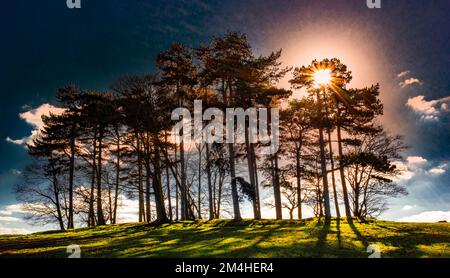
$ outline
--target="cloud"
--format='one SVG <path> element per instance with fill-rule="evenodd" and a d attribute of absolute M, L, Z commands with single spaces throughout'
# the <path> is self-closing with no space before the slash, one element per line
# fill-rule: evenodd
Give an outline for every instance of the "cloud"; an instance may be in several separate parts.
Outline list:
<path fill-rule="evenodd" d="M 445 112 L 449 112 L 450 111 L 449 108 L 449 104 L 445 103 L 442 103 L 441 106 L 441 110 L 443 110 Z"/>
<path fill-rule="evenodd" d="M 400 172 L 400 173 L 395 179 L 395 180 L 400 181 L 404 181 L 409 180 L 414 176 L 414 172 L 410 171 L 408 165 L 405 163 L 401 161 L 395 161 L 397 162 L 393 162 L 393 163 Z"/>
<path fill-rule="evenodd" d="M 5 206 L 0 209 L 0 215 L 12 215 L 14 213 L 24 213 L 23 209 L 22 208 L 22 204 L 15 204 L 11 205 Z"/>
<path fill-rule="evenodd" d="M 415 205 L 406 205 L 402 207 L 403 212 L 404 211 L 407 211 L 412 210 L 418 206 Z"/>
<path fill-rule="evenodd" d="M 16 228 L 4 227 L 0 227 L 0 234 L 3 235 L 8 235 L 25 234 L 29 234 L 33 232 L 29 230 L 24 228 Z"/>
<path fill-rule="evenodd" d="M 8 216 L 0 216 L 0 221 L 3 222 L 21 222 L 22 220 L 20 218 Z"/>
<path fill-rule="evenodd" d="M 33 127 L 32 132 L 31 130 L 31 135 L 24 137 L 20 139 L 13 139 L 9 137 L 6 137 L 6 141 L 13 144 L 22 145 L 28 144 L 32 143 L 33 139 L 38 135 L 40 130 L 43 128 L 44 124 L 42 120 L 42 115 L 50 115 L 50 113 L 58 115 L 64 112 L 64 108 L 59 108 L 47 103 L 45 103 L 40 106 L 36 108 L 19 114 L 20 118 Z"/>
<path fill-rule="evenodd" d="M 428 162 L 427 159 L 424 158 L 420 156 L 408 156 L 407 159 L 408 164 L 411 165 L 416 165 L 423 164 L 427 162 Z"/>
<path fill-rule="evenodd" d="M 403 222 L 433 222 L 444 221 L 444 220 L 449 222 L 450 220 L 450 211 L 426 211 L 421 213 L 414 215 L 398 219 L 398 221 Z"/>
<path fill-rule="evenodd" d="M 429 174 L 436 175 L 441 175 L 445 173 L 447 168 L 448 168 L 448 164 L 447 163 L 443 163 L 445 164 L 442 164 L 436 167 L 432 168 L 428 171 Z"/>
<path fill-rule="evenodd" d="M 425 158 L 421 156 L 408 156 L 405 162 L 401 161 L 393 162 L 397 168 L 401 172 L 399 176 L 395 177 L 397 181 L 407 181 L 412 179 L 413 177 L 422 175 L 423 178 L 425 174 L 426 175 L 433 175 L 437 176 L 445 173 L 448 167 L 448 163 L 443 163 L 437 166 L 431 167 L 437 164 L 432 162 L 434 161 L 429 161 Z"/>
<path fill-rule="evenodd" d="M 8 136 L 7 138 L 6 136 L 6 140 L 9 144 L 10 143 L 18 145 L 22 145 L 26 143 L 26 137 L 25 137 L 21 139 L 13 139 Z"/>
<path fill-rule="evenodd" d="M 427 101 L 423 95 L 419 95 L 419 96 L 408 98 L 406 105 L 408 107 L 421 116 L 422 119 L 427 120 L 439 120 L 440 113 L 450 112 L 449 107 L 450 97 L 445 97 L 440 99 Z"/>
<path fill-rule="evenodd" d="M 414 84 L 422 85 L 422 83 L 419 79 L 415 78 L 410 78 L 408 79 L 407 79 L 399 83 L 399 85 L 401 88 L 405 88 Z"/>
<path fill-rule="evenodd" d="M 405 76 L 409 74 L 411 72 L 408 70 L 406 71 L 404 71 L 398 74 L 397 77 L 400 78 Z"/>
<path fill-rule="evenodd" d="M 137 222 L 138 220 L 138 215 L 139 207 L 138 200 L 132 200 L 127 198 L 122 195 L 118 198 L 122 201 L 120 201 L 120 206 L 117 211 L 118 215 L 118 223 L 122 223 Z"/>
<path fill-rule="evenodd" d="M 22 171 L 16 169 L 12 169 L 8 172 L 11 173 L 13 175 L 18 176 L 22 175 Z"/>
<path fill-rule="evenodd" d="M 417 96 L 412 98 L 409 98 L 406 104 L 409 107 L 416 112 L 420 114 L 427 115 L 436 115 L 439 113 L 435 106 L 438 102 L 436 100 L 428 101 L 424 99 L 426 98 L 422 95 Z"/>

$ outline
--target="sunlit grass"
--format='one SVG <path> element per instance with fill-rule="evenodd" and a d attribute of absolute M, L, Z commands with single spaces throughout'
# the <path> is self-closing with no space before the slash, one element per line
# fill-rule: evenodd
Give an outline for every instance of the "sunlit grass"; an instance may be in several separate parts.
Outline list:
<path fill-rule="evenodd" d="M 229 220 L 197 221 L 185 221 L 157 226 L 139 223 L 133 223 L 77 229 L 66 232 L 48 232 L 16 236 L 0 236 L 0 256 L 11 257 L 67 257 L 66 247 L 71 244 L 79 244 L 82 257 L 240 257 L 248 258 L 301 257 L 367 257 L 366 247 L 370 244 L 376 244 L 380 250 L 382 257 L 450 257 L 450 224 L 446 223 L 423 224 L 411 223 L 400 223 L 384 221 L 371 221 L 364 223 L 354 220 L 352 225 L 345 220 L 338 221 L 335 219 L 328 224 L 317 219 L 310 219 L 301 221 L 251 220 L 236 222 Z"/>

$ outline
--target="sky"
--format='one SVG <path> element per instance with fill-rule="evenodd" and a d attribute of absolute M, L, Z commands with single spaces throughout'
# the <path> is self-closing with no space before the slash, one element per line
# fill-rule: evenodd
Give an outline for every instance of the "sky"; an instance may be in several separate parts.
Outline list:
<path fill-rule="evenodd" d="M 368 9 L 365 0 L 241 0 L 213 1 L 195 0 L 175 1 L 171 0 L 133 1 L 110 0 L 106 1 L 81 0 L 81 9 L 68 9 L 65 0 L 16 0 L 2 3 L 0 17 L 0 233 L 22 233 L 49 228 L 30 226 L 21 219 L 22 212 L 13 192 L 13 185 L 21 181 L 21 171 L 28 161 L 24 145 L 42 125 L 40 116 L 56 109 L 53 97 L 57 88 L 69 84 L 96 90 L 106 90 L 114 79 L 125 74 L 154 72 L 156 54 L 176 41 L 191 46 L 196 46 L 228 31 L 237 31 L 246 33 L 256 53 L 263 55 L 282 48 L 282 61 L 285 66 L 299 66 L 308 64 L 314 59 L 337 57 L 354 73 L 351 87 L 362 87 L 377 83 L 381 86 L 381 98 L 385 107 L 385 114 L 380 120 L 391 132 L 403 135 L 409 148 L 404 154 L 405 161 L 397 164 L 404 172 L 398 181 L 408 189 L 408 196 L 390 201 L 391 207 L 381 218 L 404 221 L 425 221 L 450 220 L 450 107 L 450 40 L 450 2 L 446 0 L 381 0 L 381 9 Z M 124 214 L 132 214 L 133 201 L 128 199 Z M 288 88 L 289 75 L 278 85 Z M 244 207 L 244 214 L 250 216 L 247 203 Z"/>

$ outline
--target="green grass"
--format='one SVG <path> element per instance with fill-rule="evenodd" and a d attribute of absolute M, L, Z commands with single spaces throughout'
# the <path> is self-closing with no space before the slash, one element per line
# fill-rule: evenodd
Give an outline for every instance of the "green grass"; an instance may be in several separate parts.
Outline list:
<path fill-rule="evenodd" d="M 371 221 L 364 223 L 355 220 L 352 224 L 344 220 L 334 220 L 327 224 L 316 219 L 310 219 L 302 221 L 246 220 L 238 223 L 228 220 L 198 221 L 181 221 L 159 226 L 137 223 L 101 226 L 94 228 L 84 228 L 63 232 L 50 231 L 28 235 L 0 236 L 0 257 L 67 257 L 66 247 L 71 244 L 78 244 L 81 248 L 81 257 L 183 257 L 256 258 L 319 257 L 367 257 L 366 247 L 371 244 L 377 244 L 383 257 L 450 257 L 450 223 L 401 223 L 385 221 Z"/>

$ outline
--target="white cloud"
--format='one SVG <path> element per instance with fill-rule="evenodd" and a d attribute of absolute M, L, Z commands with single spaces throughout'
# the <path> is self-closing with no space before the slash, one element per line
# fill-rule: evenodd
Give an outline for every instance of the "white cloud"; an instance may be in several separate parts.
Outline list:
<path fill-rule="evenodd" d="M 5 206 L 0 209 L 0 215 L 12 215 L 14 213 L 22 213 L 24 212 L 22 208 L 22 204 L 12 204 L 14 205 L 9 205 Z"/>
<path fill-rule="evenodd" d="M 446 103 L 442 103 L 441 106 L 441 110 L 448 112 L 449 108 L 449 104 Z"/>
<path fill-rule="evenodd" d="M 33 139 L 38 135 L 40 130 L 43 128 L 44 124 L 42 120 L 42 115 L 49 115 L 50 113 L 55 114 L 61 114 L 64 110 L 63 108 L 59 108 L 47 103 L 45 103 L 40 106 L 36 108 L 19 114 L 19 117 L 29 124 L 33 127 L 30 136 L 27 136 L 20 139 L 13 139 L 9 137 L 6 137 L 6 141 L 13 144 L 22 145 L 28 144 L 32 143 Z"/>
<path fill-rule="evenodd" d="M 20 218 L 8 216 L 0 216 L 0 222 L 21 222 L 22 220 Z"/>
<path fill-rule="evenodd" d="M 6 140 L 9 144 L 10 143 L 18 145 L 22 145 L 26 143 L 26 138 L 18 139 L 13 139 L 8 136 L 7 138 L 6 136 Z"/>
<path fill-rule="evenodd" d="M 403 212 L 404 211 L 407 211 L 415 209 L 417 206 L 415 205 L 406 205 L 402 207 Z"/>
<path fill-rule="evenodd" d="M 415 78 L 410 78 L 408 79 L 407 79 L 399 83 L 400 87 L 405 88 L 414 84 L 418 84 L 421 85 L 422 83 L 419 79 Z"/>
<path fill-rule="evenodd" d="M 0 215 L 12 215 L 12 212 L 10 211 L 4 210 L 0 210 Z"/>
<path fill-rule="evenodd" d="M 429 116 L 435 116 L 440 112 L 434 107 L 437 103 L 438 102 L 435 100 L 427 101 L 423 95 L 422 95 L 417 96 L 412 98 L 409 98 L 406 104 L 410 108 L 417 113 Z"/>
<path fill-rule="evenodd" d="M 423 95 L 420 95 L 415 97 L 409 98 L 406 104 L 406 106 L 413 110 L 415 112 L 420 115 L 423 120 L 430 120 L 434 121 L 439 120 L 439 115 L 444 112 L 450 112 L 449 107 L 450 97 L 441 98 L 441 99 L 427 101 Z"/>
<path fill-rule="evenodd" d="M 22 174 L 22 171 L 16 169 L 12 169 L 9 171 L 12 175 L 19 176 Z"/>
<path fill-rule="evenodd" d="M 397 181 L 406 181 L 411 179 L 416 176 L 421 175 L 424 177 L 424 174 L 433 175 L 441 175 L 445 173 L 448 167 L 448 163 L 443 163 L 437 166 L 432 167 L 433 162 L 429 161 L 425 158 L 421 156 L 408 156 L 405 162 L 401 161 L 395 161 L 394 164 L 401 173 L 394 179 Z"/>
<path fill-rule="evenodd" d="M 123 196 L 121 196 L 120 206 L 117 211 L 118 215 L 118 222 L 120 223 L 137 222 L 138 220 L 138 210 L 139 212 L 138 200 L 133 200 L 126 198 Z"/>
<path fill-rule="evenodd" d="M 411 72 L 408 70 L 406 71 L 401 72 L 396 76 L 399 78 L 403 77 L 409 74 Z"/>
<path fill-rule="evenodd" d="M 404 181 L 409 180 L 414 176 L 414 172 L 410 171 L 408 166 L 406 163 L 399 161 L 395 161 L 397 162 L 392 162 L 401 173 L 395 179 L 395 180 L 400 181 Z"/>
<path fill-rule="evenodd" d="M 421 213 L 414 215 L 398 219 L 398 221 L 403 222 L 431 222 L 446 221 L 450 221 L 450 211 L 426 211 Z"/>
<path fill-rule="evenodd" d="M 436 167 L 431 168 L 431 169 L 427 172 L 433 175 L 441 175 L 445 173 L 447 168 L 448 168 L 448 166 L 445 162 L 444 164 L 442 164 Z"/>
<path fill-rule="evenodd" d="M 24 228 L 16 228 L 4 227 L 0 227 L 0 233 L 1 235 L 18 234 L 29 234 L 33 232 L 29 230 Z"/>
<path fill-rule="evenodd" d="M 420 156 L 408 156 L 407 159 L 409 165 L 418 165 L 423 164 L 427 162 L 427 159 L 424 158 Z"/>
<path fill-rule="evenodd" d="M 440 168 L 433 168 L 429 170 L 429 173 L 436 175 L 440 175 L 446 172 L 444 171 L 446 170 L 444 170 Z"/>

